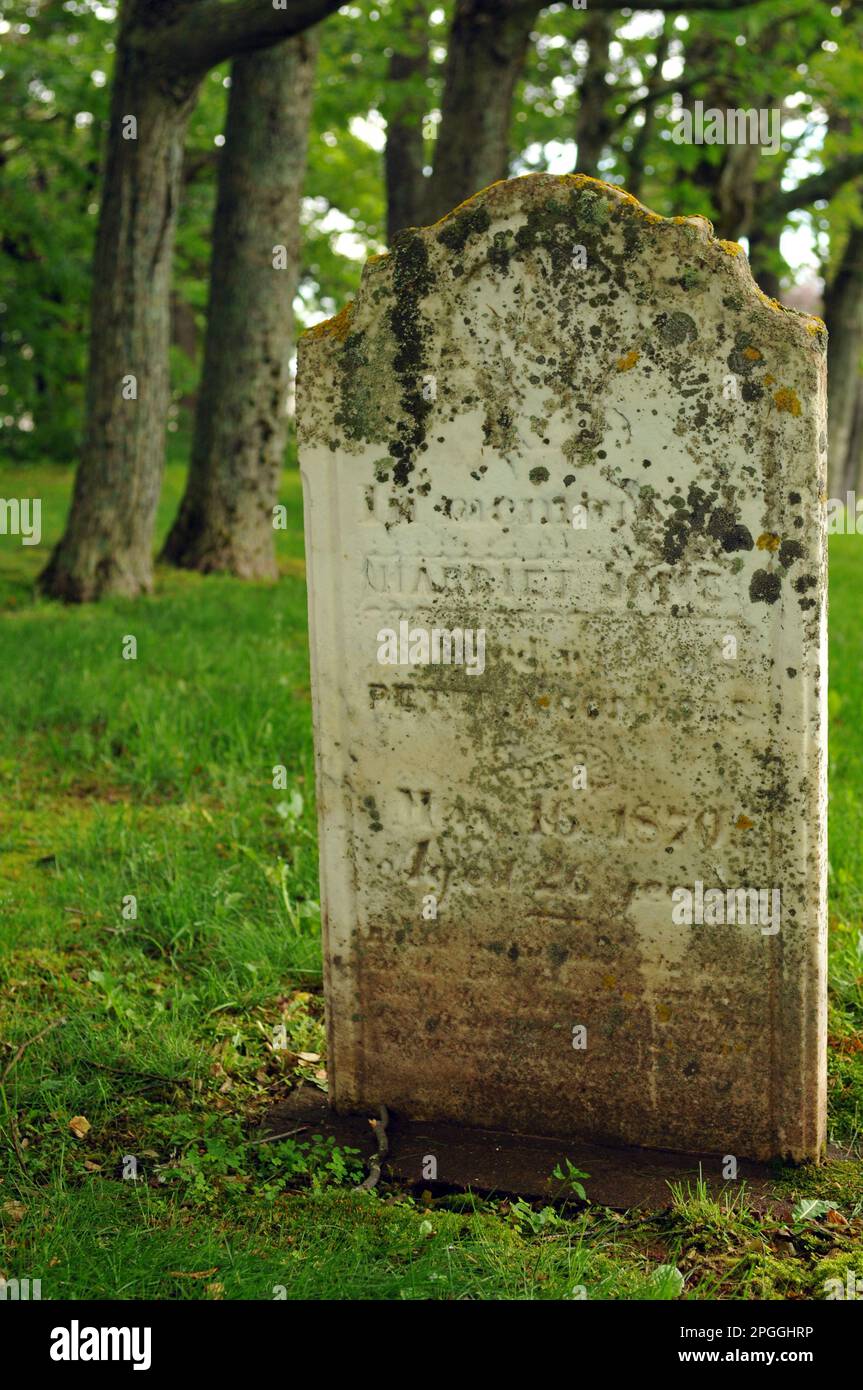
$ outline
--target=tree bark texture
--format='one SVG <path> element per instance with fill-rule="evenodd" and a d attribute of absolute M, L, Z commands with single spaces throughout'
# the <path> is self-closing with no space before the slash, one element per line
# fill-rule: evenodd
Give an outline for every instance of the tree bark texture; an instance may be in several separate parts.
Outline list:
<path fill-rule="evenodd" d="M 428 72 L 429 20 L 433 0 L 403 0 L 396 15 L 400 30 L 389 62 L 388 85 L 384 106 L 387 128 L 384 162 L 387 203 L 387 234 L 390 245 L 397 233 L 408 227 L 425 223 L 425 199 L 426 187 L 423 125 L 429 104 L 424 80 Z"/>
<path fill-rule="evenodd" d="M 277 575 L 272 521 L 286 445 L 289 362 L 293 344 L 293 308 L 300 268 L 300 208 L 305 169 L 318 35 L 310 33 L 233 61 L 226 138 L 219 169 L 203 372 L 198 395 L 191 463 L 184 497 L 162 557 L 184 568 L 226 571 L 247 579 L 271 579 Z"/>
<path fill-rule="evenodd" d="M 44 593 L 70 602 L 92 601 L 107 593 L 133 596 L 152 587 L 152 537 L 162 477 L 165 420 L 169 401 L 170 278 L 185 134 L 201 78 L 209 67 L 236 53 L 268 46 L 302 32 L 338 7 L 338 0 L 293 0 L 287 9 L 275 8 L 271 0 L 124 0 L 121 7 L 92 291 L 85 441 L 66 529 L 39 581 Z"/>

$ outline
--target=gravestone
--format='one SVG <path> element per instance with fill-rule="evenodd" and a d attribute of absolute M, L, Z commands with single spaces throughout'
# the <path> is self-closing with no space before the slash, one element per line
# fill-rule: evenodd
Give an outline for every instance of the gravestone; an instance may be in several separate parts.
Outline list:
<path fill-rule="evenodd" d="M 301 338 L 297 405 L 305 499 L 331 1099 L 342 1112 L 386 1105 L 415 1119 L 751 1158 L 817 1158 L 825 1141 L 825 331 L 820 321 L 782 308 L 757 290 L 740 246 L 717 240 L 702 217 L 659 218 L 623 191 L 582 176 L 534 175 L 491 186 L 430 228 L 407 231 L 365 267 L 356 302 Z"/>

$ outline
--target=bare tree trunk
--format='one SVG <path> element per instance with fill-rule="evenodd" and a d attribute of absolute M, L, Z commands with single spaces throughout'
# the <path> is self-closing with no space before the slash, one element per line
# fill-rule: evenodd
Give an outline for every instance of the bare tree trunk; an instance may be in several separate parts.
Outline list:
<path fill-rule="evenodd" d="M 170 275 L 185 131 L 203 73 L 228 57 L 271 45 L 301 32 L 338 7 L 338 0 L 293 0 L 289 9 L 275 8 L 271 0 L 173 0 L 155 5 L 149 0 L 124 0 L 121 9 L 106 161 L 94 265 L 85 446 L 79 466 L 67 528 L 39 581 L 44 593 L 70 601 L 89 601 L 109 592 L 135 596 L 152 586 L 152 538 L 163 468 L 164 427 L 168 403 L 168 356 L 170 332 Z"/>
<path fill-rule="evenodd" d="M 421 225 L 425 220 L 425 192 L 423 122 L 429 105 L 425 82 L 428 71 L 429 21 L 432 0 L 402 0 L 396 14 L 400 29 L 390 61 L 384 111 L 387 122 L 387 134 L 384 161 L 387 201 L 387 233 L 390 244 L 397 233 L 407 227 Z"/>
<path fill-rule="evenodd" d="M 192 78 L 167 87 L 154 83 L 145 65 L 125 42 L 121 26 L 112 99 L 108 147 L 94 265 L 85 442 L 67 528 L 39 582 L 44 592 L 70 602 L 90 601 L 106 591 L 130 596 L 151 588 L 151 542 L 163 471 L 164 430 L 169 397 L 170 275 L 185 129 L 198 89 Z"/>
<path fill-rule="evenodd" d="M 514 90 L 524 63 L 532 27 L 540 8 L 539 0 L 457 0 L 449 38 L 439 130 L 435 148 L 434 171 L 429 183 L 426 210 L 427 221 L 437 220 L 480 189 L 507 176 L 509 160 L 509 137 Z"/>
<path fill-rule="evenodd" d="M 293 344 L 293 306 L 300 270 L 300 207 L 305 168 L 318 35 L 306 34 L 272 48 L 238 58 L 232 65 L 226 139 L 219 168 L 204 365 L 198 397 L 191 464 L 183 500 L 163 551 L 163 559 L 185 568 L 226 571 L 248 579 L 274 578 L 277 573 L 274 549 L 273 516 L 286 445 L 289 361 Z"/>
<path fill-rule="evenodd" d="M 756 175 L 761 157 L 760 145 L 755 144 L 727 145 L 720 169 L 715 198 L 717 209 L 716 234 L 723 239 L 735 240 L 749 234 L 752 225 L 756 198 Z M 723 102 L 720 107 L 727 112 L 731 104 Z M 719 107 L 718 101 L 710 103 Z"/>
<path fill-rule="evenodd" d="M 609 13 L 592 13 L 588 10 L 588 17 L 580 36 L 586 40 L 588 49 L 587 62 L 579 91 L 580 102 L 576 125 L 577 171 L 595 177 L 599 171 L 599 160 L 613 130 L 613 125 L 608 112 L 609 87 L 605 79 L 610 69 L 609 47 L 614 31 L 614 17 Z"/>
<path fill-rule="evenodd" d="M 757 200 L 749 234 L 749 259 L 753 276 L 759 286 L 768 297 L 776 299 L 781 298 L 781 279 L 778 267 L 783 264 L 780 247 L 783 224 L 770 224 L 760 218 Z"/>
<path fill-rule="evenodd" d="M 657 39 L 655 54 L 656 59 L 646 83 L 648 91 L 644 111 L 644 119 L 634 136 L 632 146 L 627 159 L 628 169 L 626 189 L 639 199 L 642 195 L 648 154 L 655 130 L 657 94 L 662 89 L 664 81 L 662 71 L 668 56 L 670 41 L 668 22 L 664 20 L 662 29 Z"/>
<path fill-rule="evenodd" d="M 863 224 L 852 228 L 837 272 L 825 293 L 825 317 L 829 333 L 828 358 L 828 378 L 830 386 L 828 490 L 831 497 L 841 496 L 844 482 L 852 470 L 849 458 L 860 379 L 861 354 L 863 350 Z"/>

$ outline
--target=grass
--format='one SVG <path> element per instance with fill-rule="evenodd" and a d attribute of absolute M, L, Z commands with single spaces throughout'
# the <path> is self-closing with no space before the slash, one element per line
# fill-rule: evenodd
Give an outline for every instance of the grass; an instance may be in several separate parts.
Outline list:
<path fill-rule="evenodd" d="M 249 1139 L 255 1124 L 300 1078 L 326 1085 L 300 483 L 295 471 L 286 472 L 282 491 L 291 526 L 277 535 L 281 580 L 273 587 L 159 569 L 154 597 L 70 610 L 34 599 L 33 582 L 61 528 L 70 494 L 70 472 L 47 466 L 4 472 L 3 494 L 43 498 L 43 544 L 30 548 L 0 538 L 0 667 L 2 671 L 0 885 L 0 1273 L 42 1281 L 42 1298 L 610 1299 L 822 1298 L 825 1279 L 863 1270 L 863 1179 L 854 1160 L 777 1174 L 776 1201 L 751 1198 L 745 1189 L 716 1202 L 702 1185 L 673 1191 L 664 1210 L 623 1214 L 579 1206 L 553 1210 L 508 1200 L 353 1192 L 358 1157 L 309 1138 L 262 1146 Z M 831 554 L 831 1015 L 830 1128 L 833 1141 L 853 1147 L 863 1131 L 863 720 L 863 654 L 858 621 L 862 566 L 856 537 L 835 537 Z M 182 468 L 168 468 L 158 527 L 163 535 L 181 495 Z M 137 661 L 121 658 L 126 636 L 137 638 Z M 274 791 L 273 768 L 286 767 L 288 787 Z"/>

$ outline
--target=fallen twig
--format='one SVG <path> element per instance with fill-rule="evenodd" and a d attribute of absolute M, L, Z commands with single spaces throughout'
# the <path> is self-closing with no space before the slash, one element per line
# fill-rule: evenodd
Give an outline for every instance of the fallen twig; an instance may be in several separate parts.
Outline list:
<path fill-rule="evenodd" d="M 272 1135 L 268 1135 L 262 1138 L 248 1141 L 250 1146 L 260 1144 L 278 1141 L 305 1131 L 309 1129 L 309 1125 L 303 1125 L 285 1132 Z"/>
<path fill-rule="evenodd" d="M 20 1061 L 28 1047 L 39 1040 L 55 1028 L 65 1025 L 68 1020 L 64 1017 L 53 1022 L 31 1038 L 24 1041 L 18 1048 L 16 1053 L 8 1063 L 0 1079 L 0 1086 L 4 1085 L 9 1074 L 15 1065 Z"/>
<path fill-rule="evenodd" d="M 367 1162 L 369 1173 L 363 1182 L 355 1187 L 354 1191 L 372 1190 L 380 1180 L 382 1163 L 386 1159 L 389 1149 L 387 1133 L 387 1128 L 389 1121 L 389 1111 L 384 1103 L 380 1107 L 380 1120 L 371 1122 L 374 1127 L 377 1146 L 377 1151 L 371 1155 Z"/>

